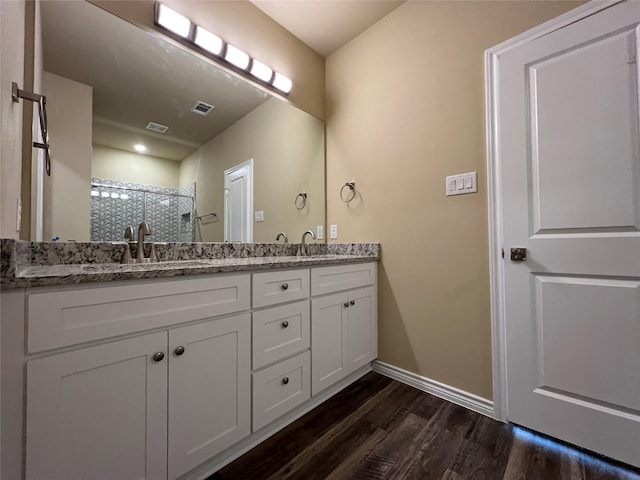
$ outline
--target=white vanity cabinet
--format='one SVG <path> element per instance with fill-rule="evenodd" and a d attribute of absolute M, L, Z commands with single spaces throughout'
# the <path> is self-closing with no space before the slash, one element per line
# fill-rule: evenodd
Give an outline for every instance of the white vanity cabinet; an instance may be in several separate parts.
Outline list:
<path fill-rule="evenodd" d="M 319 295 L 312 299 L 311 347 L 312 374 L 311 389 L 314 396 L 377 357 L 377 314 L 376 263 L 328 267 L 320 267 L 312 270 L 312 295 Z M 357 288 L 365 285 L 371 285 L 363 288 Z"/>
<path fill-rule="evenodd" d="M 86 317 L 65 313 L 74 319 L 73 326 L 84 330 L 82 335 L 92 337 L 97 328 L 103 329 L 111 317 L 120 328 L 138 329 L 136 322 L 153 323 L 153 316 L 163 330 L 93 346 L 71 346 L 72 350 L 31 359 L 27 363 L 26 479 L 58 478 L 63 479 L 175 479 L 248 435 L 251 427 L 251 318 L 249 312 L 231 316 L 215 317 L 218 312 L 228 313 L 230 302 L 239 309 L 249 310 L 249 274 L 188 281 L 188 289 L 180 282 L 164 282 L 149 290 L 149 284 L 85 289 L 84 294 L 67 290 L 34 294 L 28 303 L 40 306 L 44 294 L 53 306 L 66 303 L 65 310 L 80 309 Z M 184 326 L 165 328 L 170 321 L 153 308 L 134 314 L 130 303 L 150 303 L 152 298 L 167 290 L 171 291 L 171 309 L 176 312 L 172 322 L 178 326 L 187 319 L 196 321 Z M 222 309 L 209 305 L 219 290 L 236 290 L 233 296 L 225 295 Z M 31 310 L 28 321 L 35 326 L 42 321 L 39 307 Z M 128 328 L 119 320 L 124 317 L 132 318 Z M 61 311 L 51 308 L 51 323 Z M 62 327 L 58 339 L 69 338 Z M 31 336 L 42 337 L 36 330 Z M 106 304 L 110 313 L 104 314 Z"/>
<path fill-rule="evenodd" d="M 3 355 L 3 443 L 3 463 L 12 478 L 29 480 L 52 479 L 193 479 L 206 477 L 304 414 L 370 370 L 369 363 L 377 357 L 376 266 L 375 262 L 191 277 L 35 288 L 3 293 L 3 349 L 12 352 L 9 363 Z M 26 418 L 24 425 L 20 421 L 4 422 L 5 418 Z"/>

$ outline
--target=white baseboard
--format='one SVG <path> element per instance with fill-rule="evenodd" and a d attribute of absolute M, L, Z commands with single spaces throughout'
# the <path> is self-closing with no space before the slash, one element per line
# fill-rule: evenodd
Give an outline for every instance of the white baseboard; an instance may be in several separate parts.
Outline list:
<path fill-rule="evenodd" d="M 494 413 L 494 406 L 493 402 L 489 400 L 459 389 L 416 374 L 392 365 L 377 360 L 372 363 L 373 371 L 448 401 L 464 407 L 488 417 L 495 418 Z"/>

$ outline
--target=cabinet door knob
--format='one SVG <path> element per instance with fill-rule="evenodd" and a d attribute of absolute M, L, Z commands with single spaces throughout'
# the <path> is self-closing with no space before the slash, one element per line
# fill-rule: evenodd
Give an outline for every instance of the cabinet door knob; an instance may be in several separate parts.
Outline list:
<path fill-rule="evenodd" d="M 162 352 L 156 352 L 153 356 L 153 361 L 158 362 L 162 361 L 164 358 L 165 354 Z"/>
<path fill-rule="evenodd" d="M 344 308 L 348 308 L 349 307 L 349 303 L 347 302 L 344 303 Z"/>
<path fill-rule="evenodd" d="M 283 321 L 281 324 L 281 326 L 283 329 L 288 327 L 289 325 L 288 321 Z"/>
<path fill-rule="evenodd" d="M 355 300 L 352 300 L 348 303 L 352 306 L 355 305 Z"/>
<path fill-rule="evenodd" d="M 184 355 L 185 350 L 184 346 L 178 346 L 174 351 L 174 352 L 176 356 L 181 356 L 183 353 Z"/>
<path fill-rule="evenodd" d="M 284 377 L 282 380 L 282 382 L 285 386 L 286 385 L 289 383 L 289 379 L 288 377 Z"/>
<path fill-rule="evenodd" d="M 283 285 L 282 283 L 281 289 L 283 290 L 287 290 L 289 286 L 288 287 L 288 283 L 284 283 Z"/>

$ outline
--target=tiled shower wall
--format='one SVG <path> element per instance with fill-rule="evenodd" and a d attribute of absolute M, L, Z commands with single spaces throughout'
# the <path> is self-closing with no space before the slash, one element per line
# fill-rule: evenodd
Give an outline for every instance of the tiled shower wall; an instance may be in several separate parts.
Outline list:
<path fill-rule="evenodd" d="M 130 225 L 137 231 L 137 225 L 144 220 L 149 224 L 152 234 L 148 240 L 155 242 L 193 242 L 195 237 L 195 183 L 176 189 L 94 178 L 91 189 L 91 222 L 90 235 L 91 241 L 123 241 L 125 228 Z"/>

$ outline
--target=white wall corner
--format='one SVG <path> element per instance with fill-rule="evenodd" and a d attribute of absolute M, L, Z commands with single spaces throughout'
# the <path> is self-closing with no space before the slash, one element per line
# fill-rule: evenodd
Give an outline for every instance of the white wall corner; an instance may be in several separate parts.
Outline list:
<path fill-rule="evenodd" d="M 372 363 L 373 371 L 440 398 L 494 419 L 494 406 L 492 401 L 473 394 L 425 377 L 392 365 L 377 360 Z"/>

